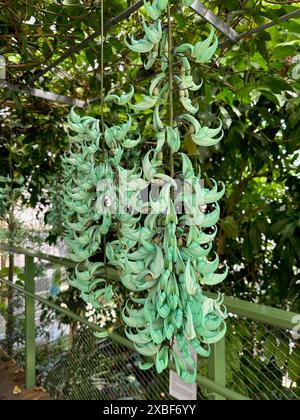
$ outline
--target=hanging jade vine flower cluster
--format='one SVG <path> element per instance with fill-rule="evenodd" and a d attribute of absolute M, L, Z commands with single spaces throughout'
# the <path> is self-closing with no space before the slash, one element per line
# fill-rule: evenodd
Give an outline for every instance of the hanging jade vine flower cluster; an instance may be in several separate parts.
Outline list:
<path fill-rule="evenodd" d="M 148 94 L 137 104 L 134 99 L 136 91 L 132 85 L 128 94 L 118 95 L 111 92 L 106 96 L 106 102 L 128 107 L 130 113 L 127 124 L 105 128 L 104 132 L 100 132 L 99 121 L 91 118 L 81 118 L 72 111 L 69 118 L 71 151 L 63 160 L 67 182 L 65 186 L 66 205 L 69 211 L 67 225 L 71 257 L 76 261 L 84 264 L 85 269 L 78 268 L 71 283 L 80 289 L 85 300 L 97 310 L 112 298 L 113 292 L 110 284 L 98 275 L 98 269 L 103 268 L 103 262 L 93 263 L 89 261 L 101 248 L 101 238 L 109 233 L 114 238 L 105 245 L 107 261 L 121 272 L 120 281 L 127 291 L 128 299 L 122 312 L 126 335 L 134 344 L 138 352 L 155 360 L 141 365 L 142 369 L 151 368 L 154 364 L 159 373 L 168 367 L 170 361 L 174 362 L 178 374 L 185 382 L 195 382 L 197 371 L 196 361 L 191 357 L 191 347 L 202 357 L 210 356 L 210 345 L 217 342 L 225 336 L 226 328 L 225 319 L 227 315 L 221 295 L 215 300 L 205 296 L 201 287 L 217 285 L 227 277 L 228 268 L 218 273 L 219 259 L 216 254 L 212 257 L 212 244 L 217 232 L 216 226 L 220 215 L 219 201 L 225 193 L 224 185 L 213 180 L 210 189 L 202 185 L 200 170 L 196 171 L 189 157 L 181 151 L 182 140 L 187 132 L 197 146 L 211 146 L 217 144 L 223 137 L 222 125 L 212 129 L 204 125 L 196 118 L 200 106 L 191 99 L 191 92 L 200 90 L 202 84 L 195 84 L 192 73 L 192 65 L 209 61 L 218 47 L 217 37 L 212 30 L 208 38 L 193 45 L 185 44 L 174 47 L 172 37 L 171 0 L 155 0 L 151 2 L 145 1 L 141 22 L 144 35 L 140 40 L 132 36 L 124 42 L 132 51 L 146 55 L 145 70 L 156 69 L 157 73 L 150 84 Z M 134 123 L 134 114 L 153 110 L 153 133 L 156 139 L 156 146 L 146 152 L 139 168 L 136 164 L 129 168 L 123 158 L 125 148 L 135 149 L 142 140 L 139 134 L 136 140 L 130 131 Z M 115 195 L 118 210 L 111 212 L 111 193 L 103 188 L 102 180 L 110 180 L 117 185 L 124 174 L 128 183 L 125 192 L 119 186 Z M 131 204 L 124 207 L 134 209 L 133 213 L 120 212 L 120 205 L 124 200 Z M 146 201 L 142 199 L 141 190 L 151 191 Z M 182 0 L 182 6 L 189 6 L 194 2 L 187 0 Z M 105 148 L 99 144 L 100 138 L 104 139 Z M 175 103 L 180 111 L 174 116 Z M 173 348 L 176 341 L 179 352 Z"/>
<path fill-rule="evenodd" d="M 89 306 L 91 305 L 99 311 L 113 299 L 113 285 L 107 283 L 107 272 L 103 260 L 98 262 L 100 249 L 104 254 L 103 238 L 115 230 L 117 225 L 126 220 L 126 215 L 122 215 L 118 210 L 119 202 L 117 189 L 115 199 L 112 193 L 112 185 L 117 185 L 117 180 L 123 177 L 132 185 L 131 195 L 136 195 L 143 180 L 138 181 L 140 176 L 134 167 L 132 170 L 126 170 L 121 164 L 124 151 L 134 147 L 140 142 L 140 137 L 131 139 L 132 118 L 128 115 L 128 121 L 118 126 L 105 127 L 105 133 L 101 132 L 99 120 L 89 117 L 81 117 L 72 110 L 68 119 L 68 125 L 70 148 L 67 154 L 62 157 L 62 166 L 64 179 L 63 192 L 65 209 L 64 214 L 64 221 L 65 239 L 69 249 L 69 258 L 79 264 L 69 281 L 71 285 L 79 289 L 82 297 Z M 100 336 L 106 336 L 114 325 L 110 325 Z"/>

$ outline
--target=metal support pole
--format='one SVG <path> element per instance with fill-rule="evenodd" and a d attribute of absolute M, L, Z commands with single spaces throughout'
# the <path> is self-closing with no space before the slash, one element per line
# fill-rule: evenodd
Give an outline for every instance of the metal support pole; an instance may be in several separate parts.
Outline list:
<path fill-rule="evenodd" d="M 0 80 L 0 87 L 9 89 L 9 90 L 17 92 L 21 94 L 29 95 L 43 99 L 49 101 L 51 101 L 68 105 L 71 105 L 83 108 L 85 107 L 86 103 L 85 101 L 74 98 L 69 97 L 40 89 L 34 88 L 29 88 L 16 84 L 11 83 L 5 80 Z"/>
<path fill-rule="evenodd" d="M 35 334 L 35 301 L 34 297 L 26 294 L 25 297 L 25 324 L 26 358 L 25 383 L 27 390 L 36 386 L 36 357 Z M 26 255 L 25 260 L 25 291 L 34 295 L 35 291 L 35 285 L 34 281 L 35 271 L 34 258 Z"/>
<path fill-rule="evenodd" d="M 225 387 L 226 385 L 226 374 L 225 351 L 225 337 L 220 342 L 213 345 L 212 348 L 212 353 L 209 359 L 208 366 L 208 378 L 216 383 Z M 225 400 L 225 398 L 215 393 L 211 393 L 213 394 L 209 394 L 210 399 L 215 400 Z"/>
<path fill-rule="evenodd" d="M 202 16 L 205 20 L 211 24 L 230 40 L 230 41 L 234 43 L 238 42 L 239 38 L 239 34 L 232 28 L 226 23 L 223 21 L 211 11 L 208 7 L 203 5 L 199 0 L 195 0 L 195 1 L 191 6 L 191 7 L 198 15 Z"/>
<path fill-rule="evenodd" d="M 15 329 L 14 308 L 14 291 L 13 287 L 14 279 L 14 256 L 11 252 L 9 255 L 9 262 L 8 277 L 9 283 L 7 291 L 7 312 L 6 335 L 6 349 L 7 353 L 11 358 L 13 355 L 13 344 L 14 346 L 13 338 Z"/>

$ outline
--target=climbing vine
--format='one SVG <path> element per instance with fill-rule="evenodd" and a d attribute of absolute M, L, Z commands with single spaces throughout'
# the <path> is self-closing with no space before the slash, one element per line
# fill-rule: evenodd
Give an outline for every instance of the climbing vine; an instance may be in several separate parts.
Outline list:
<path fill-rule="evenodd" d="M 13 172 L 6 176 L 0 176 L 0 221 L 5 222 L 4 228 L 0 230 L 0 239 L 5 242 L 7 242 L 12 245 L 19 245 L 24 239 L 26 233 L 22 222 L 19 221 L 16 215 L 16 210 L 18 210 L 20 206 L 20 200 L 25 190 L 25 179 L 21 176 L 15 178 Z"/>
<path fill-rule="evenodd" d="M 142 364 L 141 369 L 151 368 L 154 364 L 159 373 L 168 367 L 170 361 L 174 362 L 178 375 L 186 382 L 192 383 L 196 381 L 197 367 L 190 351 L 190 346 L 202 357 L 210 356 L 210 345 L 222 339 L 226 332 L 226 311 L 221 294 L 216 301 L 205 296 L 201 287 L 218 285 L 226 278 L 228 271 L 226 266 L 222 273 L 217 273 L 220 263 L 217 253 L 210 259 L 213 241 L 216 236 L 220 210 L 218 203 L 225 191 L 224 185 L 212 179 L 210 190 L 201 183 L 201 171 L 181 149 L 182 139 L 187 133 L 197 146 L 213 146 L 223 138 L 222 123 L 216 129 L 205 126 L 195 117 L 200 107 L 190 99 L 190 91 L 198 91 L 202 86 L 195 83 L 192 73 L 193 64 L 209 62 L 217 49 L 219 41 L 212 30 L 205 41 L 175 46 L 172 34 L 172 3 L 167 0 L 154 0 L 151 4 L 145 1 L 141 22 L 144 37 L 139 40 L 132 36 L 124 43 L 134 52 L 147 55 L 144 65 L 146 70 L 158 70 L 149 87 L 149 94 L 144 96 L 140 102 L 134 103 L 135 89 L 132 85 L 129 93 L 120 95 L 110 92 L 105 98 L 106 104 L 113 103 L 127 109 L 127 123 L 109 127 L 104 124 L 102 103 L 101 121 L 90 117 L 80 117 L 72 109 L 68 122 L 70 150 L 62 160 L 65 181 L 64 188 L 65 203 L 68 213 L 66 220 L 66 238 L 70 252 L 69 257 L 79 264 L 69 283 L 78 288 L 87 304 L 98 310 L 112 300 L 115 286 L 107 276 L 105 259 L 120 271 L 120 281 L 127 291 L 127 300 L 122 311 L 122 317 L 126 326 L 125 333 L 142 355 L 155 357 L 155 361 Z M 157 145 L 146 152 L 140 163 L 134 158 L 132 167 L 125 151 L 138 149 L 143 142 L 135 116 L 153 109 L 153 130 Z M 113 329 L 113 325 L 107 325 L 101 337 L 108 335 Z M 192 1 L 182 1 L 183 6 L 191 5 Z M 176 341 L 180 355 L 173 349 Z M 150 194 L 144 200 L 144 191 Z M 121 180 L 126 180 L 125 190 Z"/>

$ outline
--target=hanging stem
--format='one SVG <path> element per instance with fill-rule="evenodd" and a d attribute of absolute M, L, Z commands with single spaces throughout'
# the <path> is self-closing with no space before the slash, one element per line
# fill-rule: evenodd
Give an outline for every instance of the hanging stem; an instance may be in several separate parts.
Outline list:
<path fill-rule="evenodd" d="M 101 123 L 102 145 L 103 157 L 105 161 L 106 154 L 105 151 L 105 138 L 104 133 L 105 129 L 104 120 L 104 0 L 101 0 L 101 65 L 100 63 L 101 69 L 100 67 L 101 75 Z M 108 276 L 107 267 L 107 263 L 106 250 L 107 242 L 105 234 L 102 239 L 103 254 L 103 258 L 106 280 Z"/>
<path fill-rule="evenodd" d="M 171 6 L 169 2 L 168 7 L 168 53 L 169 75 L 169 124 L 172 128 L 174 124 L 174 93 L 173 76 L 174 78 L 173 69 L 173 58 L 172 54 L 173 44 L 172 30 L 171 13 Z M 171 169 L 170 171 L 170 175 L 173 179 L 175 173 L 174 166 L 174 154 L 172 150 L 170 152 L 170 165 Z"/>
<path fill-rule="evenodd" d="M 105 149 L 104 138 L 104 0 L 101 0 L 101 57 L 100 62 L 101 60 L 100 66 L 101 66 L 100 70 L 101 74 L 101 127 L 102 141 L 102 145 L 103 153 Z"/>
<path fill-rule="evenodd" d="M 60 238 L 63 236 L 63 227 L 62 206 L 62 194 L 63 196 L 62 187 L 62 175 L 61 160 L 59 155 L 59 159 L 56 162 L 56 166 L 57 168 L 55 176 L 56 189 L 57 193 L 55 197 L 57 201 L 57 232 Z"/>

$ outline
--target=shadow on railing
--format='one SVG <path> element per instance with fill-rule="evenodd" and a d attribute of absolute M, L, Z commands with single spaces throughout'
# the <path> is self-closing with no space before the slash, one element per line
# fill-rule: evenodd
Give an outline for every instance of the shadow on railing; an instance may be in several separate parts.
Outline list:
<path fill-rule="evenodd" d="M 225 303 L 230 313 L 229 328 L 229 334 L 227 338 L 212 347 L 212 354 L 207 363 L 201 361 L 197 381 L 201 391 L 201 398 L 225 400 L 274 399 L 298 399 L 300 395 L 297 384 L 298 360 L 299 353 L 294 351 L 295 343 L 292 332 L 295 326 L 294 320 L 298 319 L 297 314 L 232 298 L 226 296 Z M 25 278 L 24 287 L 12 283 L 1 277 L 0 282 L 17 293 L 24 297 L 25 333 L 25 361 L 26 387 L 31 388 L 35 386 L 37 381 L 36 374 L 36 306 L 37 302 L 61 315 L 93 332 L 102 332 L 101 328 L 84 317 L 61 306 L 35 293 L 35 258 L 68 268 L 73 268 L 76 264 L 70 260 L 26 249 L 0 244 L 0 250 L 12 254 L 20 254 L 25 256 Z M 132 343 L 121 334 L 114 332 L 110 337 L 112 348 L 115 348 L 115 354 L 118 354 L 117 346 L 133 353 L 135 348 Z M 153 394 L 157 399 L 157 392 L 164 396 L 168 385 L 168 377 L 161 377 L 160 384 L 164 383 L 164 387 L 156 385 L 157 391 Z M 115 269 L 108 269 L 108 276 L 115 279 L 119 274 Z M 150 386 L 143 396 L 144 400 L 152 396 Z M 94 378 L 98 372 L 91 374 L 99 390 L 99 381 Z M 106 372 L 105 380 L 110 381 L 110 372 Z M 147 375 L 143 372 L 137 372 L 137 376 Z M 124 370 L 124 364 L 121 363 L 118 368 Z M 114 356 L 119 363 L 120 356 Z M 63 398 L 71 398 L 70 393 Z M 105 352 L 102 348 L 101 358 Z M 102 388 L 104 379 L 100 381 Z M 109 368 L 116 370 L 116 366 Z M 109 350 L 106 357 L 110 356 Z"/>

